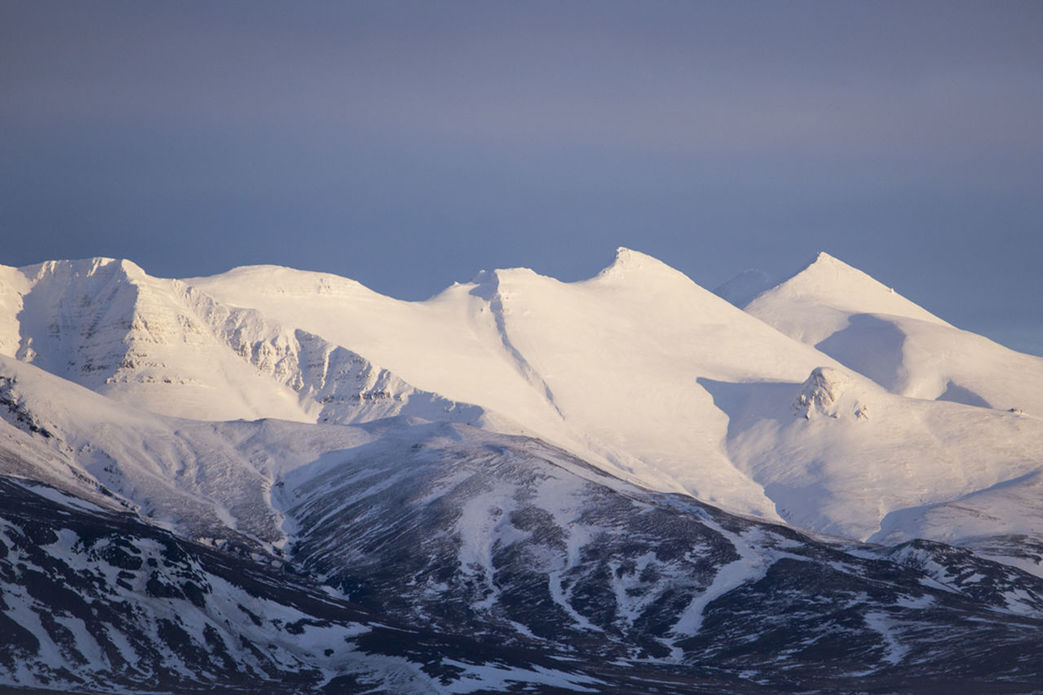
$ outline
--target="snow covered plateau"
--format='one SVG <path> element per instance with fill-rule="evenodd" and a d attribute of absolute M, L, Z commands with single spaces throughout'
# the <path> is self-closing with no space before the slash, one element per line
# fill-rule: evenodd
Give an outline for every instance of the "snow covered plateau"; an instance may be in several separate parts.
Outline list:
<path fill-rule="evenodd" d="M 100 258 L 0 268 L 0 688 L 29 693 L 326 692 L 1043 693 L 1043 358 L 1021 354 L 951 325 L 863 273 L 824 253 L 786 281 L 769 288 L 744 275 L 713 293 L 647 254 L 619 248 L 613 263 L 589 280 L 566 284 L 526 269 L 486 271 L 423 302 L 396 301 L 343 277 L 273 266 L 243 267 L 209 278 L 156 279 L 130 261 Z"/>

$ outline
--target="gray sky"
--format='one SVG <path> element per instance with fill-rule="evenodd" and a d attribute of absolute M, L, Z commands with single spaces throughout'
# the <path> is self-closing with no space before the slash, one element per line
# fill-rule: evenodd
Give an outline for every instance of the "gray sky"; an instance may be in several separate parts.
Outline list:
<path fill-rule="evenodd" d="M 710 289 L 748 267 L 782 278 L 822 249 L 862 269 L 948 320 L 1026 351 L 1043 350 L 1043 2 L 668 2 L 664 0 L 564 2 L 128 2 L 0 0 L 0 264 L 21 265 L 46 259 L 104 255 L 131 258 L 156 275 L 189 277 L 251 263 L 274 263 L 343 274 L 396 297 L 422 298 L 483 268 L 523 265 L 568 281 L 592 275 L 623 245 L 656 255 Z"/>

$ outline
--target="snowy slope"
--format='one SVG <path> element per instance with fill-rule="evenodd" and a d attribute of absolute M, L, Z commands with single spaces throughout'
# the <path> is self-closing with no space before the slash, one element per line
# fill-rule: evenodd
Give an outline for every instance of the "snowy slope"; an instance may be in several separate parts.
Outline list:
<path fill-rule="evenodd" d="M 880 531 L 869 539 L 880 543 L 894 543 L 913 538 L 928 538 L 968 547 L 983 556 L 1001 558 L 1003 562 L 1043 576 L 1043 533 L 1043 475 L 1038 469 L 954 500 L 911 507 L 887 516 L 882 520 Z"/>
<path fill-rule="evenodd" d="M 1033 363 L 978 342 L 829 256 L 741 310 L 654 258 L 621 248 L 610 266 L 590 280 L 566 284 L 522 268 L 485 272 L 422 303 L 391 300 L 344 278 L 272 267 L 241 268 L 217 277 L 182 281 L 152 278 L 127 260 L 56 261 L 21 269 L 0 268 L 0 477 L 9 501 L 0 556 L 0 620 L 27 621 L 35 635 L 0 649 L 0 683 L 67 683 L 56 669 L 74 665 L 81 683 L 97 684 L 111 672 L 139 684 L 153 671 L 187 687 L 261 670 L 280 684 L 300 667 L 313 688 L 338 672 L 327 654 L 287 636 L 290 624 L 336 640 L 352 672 L 412 674 L 438 692 L 542 686 L 581 690 L 611 682 L 642 693 L 653 680 L 668 692 L 707 691 L 752 693 L 767 688 L 794 690 L 840 677 L 889 693 L 906 673 L 1035 682 L 1043 591 L 1043 423 L 1012 379 L 1033 383 Z M 225 586 L 230 559 L 298 572 L 337 588 L 369 615 L 381 612 L 418 631 L 353 624 L 342 601 L 327 622 L 311 588 L 263 589 L 264 601 Z M 89 636 L 97 622 L 61 608 L 64 594 L 33 593 L 51 567 L 84 595 L 129 610 L 111 643 Z M 119 548 L 166 565 L 158 572 L 111 567 L 108 539 L 97 548 L 99 518 L 136 538 Z M 950 401 L 1009 393 L 1025 403 L 1024 412 Z M 172 534 L 201 544 L 163 560 L 154 539 Z M 113 656 L 122 639 L 168 645 L 121 661 Z M 238 648 L 179 649 L 178 644 L 210 643 L 210 626 Z M 944 370 L 944 398 L 912 396 Z M 846 538 L 827 542 L 763 521 L 777 521 Z M 934 341 L 967 349 L 975 373 Z M 276 635 L 263 657 L 250 648 L 266 631 Z M 333 693 L 369 688 L 355 681 L 330 686 Z M 250 615 L 233 604 L 261 607 L 277 618 Z M 938 353 L 918 362 L 909 345 Z M 894 547 L 861 546 L 849 539 L 867 539 Z M 37 480 L 76 496 L 22 483 Z M 980 661 L 965 658 L 969 641 Z"/>
<path fill-rule="evenodd" d="M 767 514 L 770 507 L 759 488 L 729 462 L 726 450 L 727 414 L 718 409 L 700 379 L 736 381 L 798 380 L 828 359 L 785 337 L 696 285 L 687 277 L 654 258 L 621 248 L 613 264 L 589 281 L 565 284 L 521 268 L 488 274 L 476 290 L 488 296 L 503 325 L 504 336 L 527 370 L 539 377 L 541 388 L 566 421 L 589 438 L 590 446 L 630 468 L 642 483 L 660 489 L 676 489 L 744 513 Z"/>
<path fill-rule="evenodd" d="M 1040 469 L 1040 421 L 905 397 L 888 391 L 819 351 L 790 338 L 699 287 L 681 273 L 643 254 L 620 248 L 614 263 L 590 281 L 566 284 L 522 268 L 481 273 L 472 283 L 457 285 L 427 302 L 401 302 L 378 295 L 349 280 L 282 269 L 254 268 L 187 282 L 230 305 L 245 306 L 352 348 L 427 389 L 509 415 L 527 432 L 597 463 L 607 470 L 654 489 L 684 491 L 735 512 L 780 518 L 805 528 L 863 538 L 878 532 L 883 518 L 908 516 L 903 510 L 951 502 Z M 834 307 L 802 306 L 812 326 L 779 324 L 796 337 L 816 341 L 846 325 L 853 301 L 884 315 L 949 331 L 956 330 L 863 274 L 823 255 L 810 272 L 791 280 L 799 296 L 817 296 L 848 280 Z M 819 367 L 843 393 L 848 410 L 808 419 L 797 402 L 810 387 L 805 383 Z M 1024 533 L 1038 532 L 1036 522 L 1013 511 L 1002 516 Z M 924 525 L 900 525 L 906 538 L 917 537 Z M 883 352 L 871 343 L 865 354 L 876 360 Z"/>
<path fill-rule="evenodd" d="M 50 262 L 21 270 L 32 283 L 22 299 L 19 357 L 66 379 L 140 407 L 169 414 L 206 419 L 269 416 L 300 420 L 307 419 L 290 390 L 277 388 L 219 342 L 188 305 L 180 283 L 152 278 L 131 262 L 106 259 Z"/>
<path fill-rule="evenodd" d="M 460 425 L 403 426 L 386 422 L 381 438 L 350 452 L 317 475 L 290 474 L 282 491 L 289 514 L 299 522 L 298 542 L 291 549 L 292 559 L 357 600 L 444 633 L 461 628 L 496 636 L 497 643 L 574 644 L 579 658 L 662 660 L 692 664 L 741 663 L 753 670 L 815 669 L 812 644 L 835 646 L 831 659 L 862 661 L 862 677 L 902 661 L 914 649 L 930 660 L 922 647 L 938 639 L 927 613 L 965 592 L 995 611 L 1035 617 L 1043 607 L 1043 580 L 938 544 L 888 549 L 846 548 L 820 544 L 786 528 L 732 517 L 680 495 L 650 493 L 602 474 L 564 452 L 527 438 L 494 435 Z M 769 631 L 787 638 L 758 640 Z M 762 661 L 761 649 L 774 654 Z"/>
<path fill-rule="evenodd" d="M 404 414 L 468 421 L 482 417 L 479 409 L 447 401 L 434 394 L 422 393 L 393 374 L 347 350 L 299 330 L 285 329 L 254 312 L 226 307 L 177 280 L 152 278 L 131 262 L 100 258 L 78 261 L 56 261 L 20 269 L 3 268 L 0 277 L 0 309 L 8 309 L 0 321 L 0 349 L 6 325 L 7 343 L 17 343 L 18 358 L 120 401 L 156 413 L 203 420 L 275 418 L 303 421 L 345 422 Z"/>
<path fill-rule="evenodd" d="M 379 686 L 400 693 L 439 693 L 422 666 L 442 658 L 426 636 L 400 628 L 388 628 L 385 615 L 368 613 L 300 577 L 283 572 L 269 562 L 255 561 L 190 543 L 128 514 L 116 514 L 37 483 L 0 476 L 0 494 L 6 502 L 0 512 L 0 632 L 0 690 L 6 693 L 257 693 L 362 693 Z M 425 657 L 411 660 L 390 654 L 406 650 Z M 355 642 L 368 640 L 365 651 Z"/>
<path fill-rule="evenodd" d="M 474 403 L 501 418 L 489 424 L 502 431 L 534 435 L 656 489 L 687 491 L 737 511 L 774 518 L 773 505 L 747 477 L 730 464 L 725 453 L 726 419 L 696 379 L 704 377 L 740 380 L 801 379 L 814 367 L 834 361 L 777 333 L 703 289 L 677 271 L 643 254 L 620 248 L 615 262 L 592 281 L 565 284 L 524 269 L 483 272 L 471 283 L 456 285 L 426 302 L 404 302 L 377 295 L 354 282 L 329 276 L 275 268 L 244 268 L 220 276 L 185 281 L 227 305 L 248 307 L 285 325 L 298 326 L 385 366 L 411 383 L 455 401 Z"/>
<path fill-rule="evenodd" d="M 952 326 L 858 270 L 822 252 L 814 262 L 788 280 L 757 296 L 744 309 L 790 336 L 815 347 L 895 393 L 916 398 L 947 400 L 1003 410 L 1015 408 L 1043 418 L 1043 358 L 1014 352 L 983 337 Z"/>
<path fill-rule="evenodd" d="M 168 418 L 130 407 L 10 358 L 0 358 L 0 445 L 13 455 L 0 458 L 0 472 L 34 478 L 107 506 L 134 509 L 155 522 L 177 530 L 186 537 L 214 542 L 278 547 L 285 541 L 282 515 L 270 504 L 271 488 L 277 476 L 297 465 L 313 462 L 324 453 L 355 446 L 369 437 L 356 428 L 277 421 L 215 423 Z"/>
<path fill-rule="evenodd" d="M 20 346 L 20 327 L 18 317 L 22 309 L 22 298 L 27 293 L 30 286 L 29 279 L 15 268 L 0 265 L 0 355 L 15 356 Z"/>
<path fill-rule="evenodd" d="M 748 303 L 746 311 L 874 380 L 882 389 L 866 401 L 875 400 L 856 427 L 848 428 L 838 440 L 822 430 L 840 428 L 826 421 L 816 427 L 776 421 L 763 405 L 748 409 L 731 440 L 733 459 L 762 472 L 751 474 L 770 488 L 769 494 L 784 507 L 783 516 L 799 524 L 889 542 L 920 537 L 980 545 L 1007 556 L 1038 573 L 1043 569 L 1038 552 L 1025 557 L 1020 545 L 1039 546 L 1043 532 L 1043 519 L 1038 498 L 1043 455 L 1038 446 L 1043 408 L 1043 358 L 1017 353 L 975 334 L 953 327 L 860 271 L 822 253 L 807 268 Z M 832 497 L 839 506 L 831 519 L 845 518 L 836 524 L 802 518 L 809 510 L 797 511 L 809 493 L 822 500 Z M 823 475 L 841 453 L 866 465 L 846 468 L 840 476 Z M 772 459 L 799 462 L 789 480 L 764 472 L 781 468 Z M 807 461 L 823 469 L 810 475 Z M 892 400 L 883 389 L 909 399 Z M 819 484 L 835 489 L 823 495 Z M 879 530 L 873 528 L 872 518 L 880 519 Z M 837 483 L 851 490 L 837 493 Z M 817 505 L 824 511 L 833 503 Z"/>
<path fill-rule="evenodd" d="M 476 291 L 477 283 L 456 284 L 425 302 L 406 302 L 375 293 L 355 281 L 331 275 L 268 266 L 238 268 L 216 277 L 188 279 L 184 282 L 229 306 L 247 307 L 283 325 L 304 330 L 338 346 L 346 347 L 368 360 L 382 366 L 418 388 L 441 396 L 453 402 L 475 404 L 485 409 L 485 422 L 494 428 L 518 433 L 533 432 L 545 439 L 596 458 L 597 454 L 588 450 L 547 399 L 536 378 L 521 368 L 505 343 L 500 322 L 488 299 Z"/>
<path fill-rule="evenodd" d="M 651 494 L 611 478 L 537 441 L 493 435 L 462 425 L 400 423 L 385 423 L 382 436 L 339 460 L 321 463 L 322 473 L 286 482 L 286 497 L 294 499 L 299 542 L 285 558 L 217 550 L 187 541 L 129 514 L 115 514 L 40 484 L 0 475 L 0 631 L 0 690 L 108 693 L 296 693 L 631 692 L 744 694 L 783 692 L 826 681 L 832 690 L 886 692 L 991 691 L 985 684 L 1001 678 L 1013 693 L 1038 682 L 1043 580 L 941 544 L 916 543 L 889 549 L 827 545 L 782 527 L 735 518 L 682 496 Z"/>
<path fill-rule="evenodd" d="M 289 438 L 301 443 L 297 466 L 353 444 L 364 430 L 312 427 L 307 423 L 360 424 L 398 416 L 473 424 L 495 432 L 536 437 L 641 487 L 688 494 L 731 511 L 861 539 L 882 533 L 896 540 L 943 533 L 922 510 L 939 510 L 964 499 L 1001 499 L 986 491 L 1035 479 L 1042 462 L 1043 421 L 1030 415 L 912 397 L 882 377 L 882 363 L 904 358 L 910 338 L 895 339 L 900 326 L 921 336 L 962 333 L 864 275 L 823 254 L 809 269 L 758 298 L 745 313 L 651 256 L 620 248 L 613 263 L 594 279 L 566 284 L 521 268 L 486 272 L 421 303 L 386 298 L 346 278 L 268 266 L 240 268 L 216 277 L 181 281 L 152 278 L 129 262 L 106 259 L 52 262 L 3 273 L 7 331 L 17 330 L 19 359 L 94 390 L 56 398 L 66 387 L 9 359 L 3 367 L 21 379 L 21 396 L 68 441 L 56 457 L 169 524 L 189 518 L 193 537 L 224 538 L 229 532 L 266 544 L 282 543 L 279 513 L 246 514 L 265 507 Z M 1031 494 L 1024 493 L 1012 509 L 993 509 L 951 542 L 1008 534 L 1041 535 Z M 1011 368 L 991 375 L 988 389 L 1030 397 L 1009 384 L 1027 358 L 996 347 L 988 355 Z M 892 327 L 881 334 L 859 323 L 865 316 Z M 754 317 L 756 307 L 788 306 L 797 308 Z M 223 422 L 264 417 L 290 422 Z M 937 365 L 958 364 L 939 350 Z M 838 362 L 814 346 L 835 348 Z"/>
<path fill-rule="evenodd" d="M 947 504 L 995 487 L 1027 479 L 1043 470 L 1043 424 L 1036 418 L 953 403 L 899 397 L 864 379 L 855 381 L 843 371 L 825 368 L 814 371 L 803 384 L 735 384 L 723 382 L 707 384 L 722 409 L 731 414 L 727 449 L 732 461 L 761 485 L 778 506 L 781 516 L 795 525 L 837 535 L 866 539 L 877 533 L 886 518 L 891 542 L 920 537 L 935 538 L 939 529 L 912 523 L 909 511 L 929 505 Z M 1037 511 L 1024 507 L 998 505 L 971 536 L 944 536 L 949 541 L 1013 531 L 1043 536 Z"/>

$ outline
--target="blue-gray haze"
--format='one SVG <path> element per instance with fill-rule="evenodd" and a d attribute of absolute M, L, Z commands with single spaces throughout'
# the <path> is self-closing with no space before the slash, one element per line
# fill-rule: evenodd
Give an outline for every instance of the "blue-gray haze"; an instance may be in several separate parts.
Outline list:
<path fill-rule="evenodd" d="M 0 264 L 19 265 L 54 257 L 127 256 L 159 276 L 212 274 L 242 263 L 274 263 L 343 274 L 396 297 L 422 298 L 483 268 L 524 265 L 568 281 L 591 275 L 622 245 L 654 254 L 710 288 L 749 267 L 782 277 L 823 249 L 864 270 L 945 318 L 1024 350 L 1043 350 L 1043 2 L 721 2 L 615 1 L 349 2 L 0 0 Z"/>

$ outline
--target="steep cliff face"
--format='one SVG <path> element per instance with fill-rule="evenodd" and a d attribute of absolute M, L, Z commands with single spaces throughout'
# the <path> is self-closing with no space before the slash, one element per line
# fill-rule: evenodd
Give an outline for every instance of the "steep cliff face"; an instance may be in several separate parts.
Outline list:
<path fill-rule="evenodd" d="M 128 404 L 165 415 L 202 420 L 254 419 L 268 417 L 301 421 L 356 422 L 403 414 L 461 421 L 478 421 L 483 411 L 420 390 L 355 353 L 312 334 L 268 321 L 257 311 L 226 306 L 179 281 L 151 278 L 131 262 L 100 258 L 81 261 L 58 261 L 22 269 L 19 281 L 7 283 L 9 333 L 18 336 L 17 358 Z"/>

